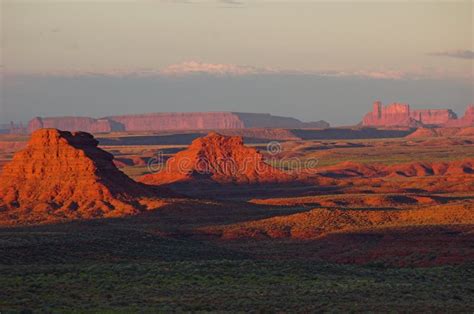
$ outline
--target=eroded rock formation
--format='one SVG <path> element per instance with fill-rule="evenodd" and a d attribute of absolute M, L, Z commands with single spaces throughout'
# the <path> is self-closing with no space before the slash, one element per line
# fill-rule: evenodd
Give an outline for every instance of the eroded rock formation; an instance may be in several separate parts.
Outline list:
<path fill-rule="evenodd" d="M 27 147 L 23 150 L 16 153 L 12 161 L 5 165 L 0 176 L 0 222 L 34 223 L 74 219 L 105 217 L 114 217 L 133 214 L 163 205 L 162 201 L 156 198 L 153 192 L 148 187 L 134 181 L 118 170 L 113 163 L 113 156 L 97 147 L 98 142 L 90 134 L 81 132 L 72 133 L 55 129 L 40 129 L 33 133 Z"/>
<path fill-rule="evenodd" d="M 381 102 L 378 101 L 373 104 L 373 111 L 365 115 L 361 123 L 365 126 L 411 126 L 409 127 L 417 126 L 419 123 L 410 117 L 410 108 L 408 104 L 397 104 L 399 103 L 392 104 L 386 107 L 383 107 Z"/>
<path fill-rule="evenodd" d="M 237 136 L 224 136 L 214 132 L 210 132 L 207 136 L 194 140 L 187 150 L 179 152 L 167 161 L 164 169 L 158 173 L 143 176 L 139 181 L 149 184 L 158 185 L 176 182 L 196 181 L 205 182 L 231 183 L 242 184 L 271 183 L 287 181 L 291 180 L 291 176 L 278 169 L 271 166 L 265 162 L 262 155 L 256 149 L 244 146 L 242 138 Z"/>
<path fill-rule="evenodd" d="M 445 126 L 456 127 L 465 127 L 474 126 L 474 105 L 469 105 L 466 110 L 463 117 L 460 118 L 456 120 L 449 121 Z"/>
<path fill-rule="evenodd" d="M 456 114 L 450 109 L 434 109 L 412 110 L 408 104 L 394 103 L 384 107 L 380 101 L 376 101 L 373 105 L 373 111 L 366 114 L 363 118 L 362 125 L 367 126 L 392 127 L 408 127 L 431 126 L 470 126 L 474 125 L 474 110 L 472 106 L 469 106 L 464 117 L 460 119 L 458 119 Z"/>

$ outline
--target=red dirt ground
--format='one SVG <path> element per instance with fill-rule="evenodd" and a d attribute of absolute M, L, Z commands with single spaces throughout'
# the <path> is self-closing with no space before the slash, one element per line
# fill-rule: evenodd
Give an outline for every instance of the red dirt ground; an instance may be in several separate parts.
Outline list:
<path fill-rule="evenodd" d="M 443 225 L 474 224 L 473 201 L 464 201 L 456 204 L 431 206 L 417 209 L 383 210 L 341 209 L 318 208 L 302 213 L 225 226 L 201 229 L 206 232 L 218 234 L 225 239 L 250 238 L 290 238 L 307 239 L 316 238 L 330 233 L 389 227 L 429 225 Z"/>
<path fill-rule="evenodd" d="M 262 241 L 291 241 L 295 245 L 301 245 L 323 260 L 346 263 L 366 263 L 380 260 L 392 262 L 397 265 L 412 265 L 405 259 L 414 254 L 423 255 L 416 263 L 422 266 L 474 261 L 474 252 L 469 243 L 474 233 L 474 163 L 470 139 L 446 136 L 434 139 L 393 140 L 368 142 L 330 141 L 297 141 L 284 143 L 282 157 L 311 155 L 341 158 L 344 154 L 372 155 L 363 162 L 346 161 L 300 173 L 283 171 L 266 163 L 263 155 L 254 148 L 244 146 L 242 138 L 213 133 L 195 140 L 189 147 L 170 158 L 162 172 L 145 176 L 140 179 L 147 184 L 172 186 L 176 183 L 189 182 L 180 192 L 186 193 L 210 183 L 198 196 L 209 199 L 220 197 L 220 201 L 170 199 L 173 194 L 151 186 L 135 182 L 117 169 L 112 155 L 97 147 L 97 142 L 90 134 L 44 129 L 34 133 L 27 147 L 16 154 L 12 161 L 6 165 L 0 177 L 0 224 L 37 224 L 76 219 L 119 217 L 142 213 L 142 219 L 156 215 L 151 221 L 165 237 L 199 237 L 231 247 L 237 242 L 256 241 L 257 245 L 264 245 Z M 144 166 L 145 158 L 128 153 L 115 163 L 125 167 Z M 416 157 L 406 163 L 406 156 L 428 156 L 420 160 Z M 231 192 L 231 186 L 241 193 L 237 199 Z M 449 243 L 456 247 L 450 252 L 445 246 Z M 433 258 L 428 257 L 438 251 L 442 253 Z M 287 254 L 307 254 L 293 251 Z"/>

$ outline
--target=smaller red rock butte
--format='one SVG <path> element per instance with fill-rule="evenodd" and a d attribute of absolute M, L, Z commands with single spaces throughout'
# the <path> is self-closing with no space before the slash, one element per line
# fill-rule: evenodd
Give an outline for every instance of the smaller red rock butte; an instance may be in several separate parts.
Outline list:
<path fill-rule="evenodd" d="M 197 180 L 203 182 L 233 183 L 240 184 L 273 183 L 289 181 L 292 177 L 282 171 L 271 166 L 264 161 L 263 155 L 253 148 L 244 146 L 242 137 L 238 136 L 224 136 L 214 132 L 210 132 L 207 136 L 194 140 L 188 148 L 178 153 L 167 161 L 164 169 L 158 173 L 142 176 L 139 181 L 149 184 L 155 185 L 159 185 L 177 182 L 184 182 Z"/>
<path fill-rule="evenodd" d="M 451 109 L 434 109 L 412 110 L 409 104 L 394 103 L 384 107 L 380 101 L 376 101 L 373 105 L 373 111 L 366 114 L 362 121 L 362 126 L 395 127 L 415 127 L 426 126 L 459 127 L 474 126 L 474 105 L 469 105 L 464 116 L 458 119 L 457 115 Z"/>
<path fill-rule="evenodd" d="M 82 132 L 72 133 L 55 129 L 40 129 L 33 133 L 27 147 L 15 154 L 12 161 L 5 165 L 0 176 L 0 221 L 15 221 L 19 223 L 33 223 L 74 219 L 105 217 L 114 217 L 137 213 L 144 210 L 158 207 L 164 203 L 157 198 L 149 187 L 134 181 L 118 170 L 113 163 L 113 156 L 97 147 L 98 142 L 90 134 Z"/>

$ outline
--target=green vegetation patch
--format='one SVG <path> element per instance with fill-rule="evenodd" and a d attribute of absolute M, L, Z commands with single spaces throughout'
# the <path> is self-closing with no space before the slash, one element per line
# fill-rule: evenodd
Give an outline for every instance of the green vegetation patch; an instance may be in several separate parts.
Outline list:
<path fill-rule="evenodd" d="M 65 265 L 19 266 L 0 266 L 0 310 L 18 311 L 27 309 L 58 312 L 81 311 L 139 311 L 143 312 L 162 311 L 244 311 L 261 310 L 284 311 L 394 311 L 425 311 L 472 312 L 474 308 L 474 268 L 470 266 L 405 269 L 381 268 L 374 266 L 358 266 L 336 265 L 291 261 L 211 260 L 201 261 Z"/>

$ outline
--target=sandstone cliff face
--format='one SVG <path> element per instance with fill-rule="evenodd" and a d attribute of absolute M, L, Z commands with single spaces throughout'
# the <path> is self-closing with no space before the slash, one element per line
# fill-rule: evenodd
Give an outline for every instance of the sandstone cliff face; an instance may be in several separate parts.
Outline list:
<path fill-rule="evenodd" d="M 402 126 L 413 127 L 419 125 L 419 122 L 414 119 L 410 116 L 410 108 L 408 104 L 395 103 L 385 107 L 383 107 L 381 102 L 378 101 L 373 104 L 373 111 L 365 115 L 362 122 L 363 126 Z"/>
<path fill-rule="evenodd" d="M 414 110 L 410 112 L 410 117 L 424 125 L 443 125 L 453 120 L 457 120 L 457 115 L 453 111 L 449 109 L 429 109 L 427 110 Z"/>
<path fill-rule="evenodd" d="M 261 183 L 282 182 L 292 180 L 291 176 L 265 163 L 262 155 L 253 148 L 244 146 L 242 138 L 237 136 L 225 136 L 212 132 L 206 136 L 193 141 L 189 148 L 176 154 L 166 162 L 165 169 L 156 174 L 151 174 L 143 176 L 139 181 L 149 184 L 158 185 L 179 182 L 191 181 L 245 184 L 245 183 L 252 184 Z"/>
<path fill-rule="evenodd" d="M 463 119 L 458 119 L 456 114 L 451 109 L 435 109 L 411 110 L 409 105 L 407 104 L 394 103 L 384 107 L 380 101 L 376 101 L 373 105 L 373 111 L 366 114 L 363 118 L 362 125 L 367 126 L 375 126 L 388 127 L 392 126 L 409 127 L 417 127 L 426 125 L 437 126 L 469 126 L 468 117 L 465 122 Z M 470 116 L 470 112 L 468 108 L 468 116 Z"/>
<path fill-rule="evenodd" d="M 200 112 L 188 113 L 154 113 L 135 115 L 130 115 L 112 116 L 99 119 L 95 119 L 87 117 L 74 117 L 34 118 L 29 122 L 28 129 L 30 133 L 40 128 L 55 128 L 72 131 L 83 131 L 95 133 L 117 131 L 150 131 L 173 130 L 239 129 L 246 128 L 325 128 L 329 127 L 329 123 L 322 121 L 305 123 L 293 118 L 274 116 L 267 114 L 233 113 L 231 112 L 210 112 L 206 113 Z"/>
<path fill-rule="evenodd" d="M 0 176 L 0 223 L 37 223 L 62 220 L 104 217 L 114 217 L 136 213 L 162 204 L 146 186 L 135 182 L 117 169 L 113 163 L 113 156 L 97 147 L 98 142 L 90 134 L 81 132 L 75 133 L 66 132 L 53 129 L 40 129 L 32 134 L 31 139 L 25 149 L 15 154 L 13 160 L 5 165 Z"/>

